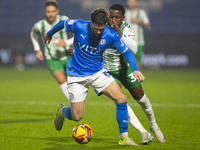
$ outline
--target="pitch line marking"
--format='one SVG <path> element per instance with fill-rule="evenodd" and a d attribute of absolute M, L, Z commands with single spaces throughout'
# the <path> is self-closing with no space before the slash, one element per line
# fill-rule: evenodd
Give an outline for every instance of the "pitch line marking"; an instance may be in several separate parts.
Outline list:
<path fill-rule="evenodd" d="M 34 101 L 6 101 L 0 100 L 0 104 L 5 105 L 55 105 L 55 106 L 59 104 L 61 102 L 57 101 L 59 102 L 55 102 L 41 101 L 42 102 Z M 152 103 L 152 106 L 155 107 L 178 107 L 182 108 L 180 107 L 193 108 L 200 108 L 200 104 L 183 104 L 167 103 Z M 94 101 L 86 104 L 89 104 L 87 105 L 94 106 L 92 105 L 96 106 L 97 104 L 101 106 L 105 105 L 105 106 L 109 105 L 112 106 L 113 104 L 113 102 L 103 101 L 105 102 L 95 101 Z M 139 107 L 139 104 L 135 103 L 127 103 L 130 105 L 135 107 Z M 67 103 L 69 104 L 68 101 Z"/>

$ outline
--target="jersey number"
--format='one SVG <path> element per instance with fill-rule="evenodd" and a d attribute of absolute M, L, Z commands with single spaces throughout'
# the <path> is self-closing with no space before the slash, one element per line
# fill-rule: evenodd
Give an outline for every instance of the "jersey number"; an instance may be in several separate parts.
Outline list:
<path fill-rule="evenodd" d="M 133 71 L 130 75 L 129 73 L 129 77 L 131 77 L 131 82 L 135 82 L 136 80 L 135 75 L 134 77 Z"/>

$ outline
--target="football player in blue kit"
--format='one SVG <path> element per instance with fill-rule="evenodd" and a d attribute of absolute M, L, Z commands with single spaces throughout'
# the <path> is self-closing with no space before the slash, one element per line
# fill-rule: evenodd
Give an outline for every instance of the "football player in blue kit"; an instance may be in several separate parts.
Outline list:
<path fill-rule="evenodd" d="M 87 95 L 88 89 L 90 85 L 97 93 L 102 93 L 110 98 L 115 102 L 116 106 L 116 116 L 119 128 L 120 134 L 120 145 L 137 145 L 133 140 L 128 137 L 128 118 L 127 103 L 126 96 L 123 94 L 121 89 L 114 79 L 109 75 L 103 67 L 104 66 L 102 57 L 103 53 L 106 49 L 111 48 L 115 49 L 123 54 L 128 62 L 132 68 L 134 75 L 139 82 L 143 82 L 145 78 L 142 73 L 138 71 L 135 59 L 132 53 L 120 39 L 116 32 L 106 26 L 108 18 L 108 13 L 103 9 L 98 8 L 94 10 L 91 14 L 91 21 L 75 20 L 62 20 L 55 25 L 52 29 L 48 31 L 44 38 L 44 42 L 50 43 L 52 36 L 57 32 L 64 28 L 69 32 L 74 33 L 74 41 L 73 46 L 74 52 L 66 68 L 69 97 L 69 101 L 71 105 L 67 107 L 63 105 L 64 104 L 59 105 L 55 120 L 54 121 L 55 128 L 59 131 L 63 125 L 64 117 L 70 120 L 79 121 L 83 117 L 84 113 L 84 101 Z"/>

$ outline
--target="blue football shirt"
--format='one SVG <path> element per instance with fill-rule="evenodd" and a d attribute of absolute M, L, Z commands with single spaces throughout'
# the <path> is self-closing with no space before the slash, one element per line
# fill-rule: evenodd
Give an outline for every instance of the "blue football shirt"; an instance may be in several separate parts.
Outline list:
<path fill-rule="evenodd" d="M 101 37 L 97 37 L 93 32 L 91 27 L 91 23 L 89 21 L 77 20 L 66 20 L 64 24 L 65 29 L 70 32 L 74 33 L 74 40 L 73 47 L 74 51 L 73 55 L 68 63 L 66 70 L 66 73 L 72 76 L 80 76 L 80 77 L 92 75 L 103 69 L 104 63 L 103 65 L 103 60 L 102 56 L 104 51 L 109 48 L 112 48 L 117 50 L 122 53 L 128 50 L 128 49 L 124 43 L 120 40 L 120 38 L 115 31 L 106 26 L 103 33 Z"/>

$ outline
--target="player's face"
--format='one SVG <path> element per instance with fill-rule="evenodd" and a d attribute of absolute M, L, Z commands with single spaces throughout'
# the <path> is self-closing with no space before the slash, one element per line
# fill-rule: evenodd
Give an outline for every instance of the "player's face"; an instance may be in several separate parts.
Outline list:
<path fill-rule="evenodd" d="M 97 37 L 101 37 L 103 32 L 105 28 L 105 25 L 101 26 L 100 26 L 96 24 L 91 23 L 92 30 Z"/>
<path fill-rule="evenodd" d="M 127 0 L 127 3 L 128 7 L 132 9 L 132 8 L 136 8 L 137 6 L 137 2 L 138 4 L 137 0 Z"/>
<path fill-rule="evenodd" d="M 45 9 L 45 13 L 47 21 L 51 23 L 54 23 L 56 21 L 56 17 L 58 14 L 58 9 L 54 6 L 47 6 Z"/>
<path fill-rule="evenodd" d="M 124 16 L 121 11 L 117 10 L 115 10 L 111 9 L 109 12 L 109 24 L 112 26 L 120 26 L 121 25 L 123 20 L 124 20 Z"/>

